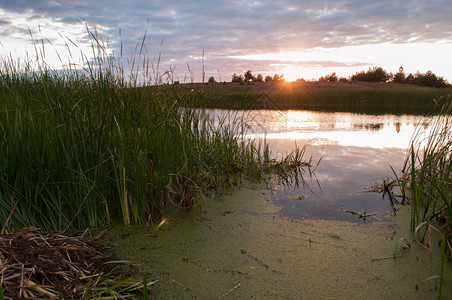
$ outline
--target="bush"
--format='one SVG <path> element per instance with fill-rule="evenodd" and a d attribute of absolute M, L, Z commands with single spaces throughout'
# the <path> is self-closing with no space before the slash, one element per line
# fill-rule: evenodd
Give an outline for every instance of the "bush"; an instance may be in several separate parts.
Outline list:
<path fill-rule="evenodd" d="M 384 69 L 380 67 L 374 67 L 373 69 L 369 68 L 370 69 L 366 72 L 363 71 L 355 73 L 351 78 L 352 81 L 356 81 L 377 82 L 385 82 L 389 80 L 391 76 Z"/>
<path fill-rule="evenodd" d="M 244 74 L 244 81 L 247 82 L 254 81 L 254 75 L 253 75 L 251 70 L 247 70 Z"/>
<path fill-rule="evenodd" d="M 235 72 L 232 76 L 232 82 L 236 82 L 243 83 L 244 80 L 243 75 L 237 75 Z"/>
<path fill-rule="evenodd" d="M 338 77 L 337 77 L 336 73 L 332 72 L 334 73 L 329 74 L 324 77 L 323 76 L 319 78 L 319 82 L 336 82 L 338 81 Z"/>
<path fill-rule="evenodd" d="M 398 83 L 405 83 L 406 79 L 406 76 L 404 72 L 403 73 L 403 68 L 402 65 L 399 69 L 398 73 L 396 73 L 393 77 L 393 82 Z"/>
<path fill-rule="evenodd" d="M 281 75 L 275 74 L 271 80 L 271 81 L 276 82 L 285 81 L 284 76 L 282 73 Z"/>
<path fill-rule="evenodd" d="M 405 82 L 405 83 L 412 84 L 414 84 L 415 77 L 414 77 L 412 73 L 411 73 L 406 77 Z"/>
<path fill-rule="evenodd" d="M 424 74 L 417 72 L 413 80 L 414 84 L 421 86 L 433 87 L 442 88 L 450 87 L 450 84 L 442 77 L 437 77 L 433 72 L 429 70 Z"/>
<path fill-rule="evenodd" d="M 262 74 L 258 74 L 255 78 L 254 81 L 257 82 L 263 82 L 264 80 Z"/>

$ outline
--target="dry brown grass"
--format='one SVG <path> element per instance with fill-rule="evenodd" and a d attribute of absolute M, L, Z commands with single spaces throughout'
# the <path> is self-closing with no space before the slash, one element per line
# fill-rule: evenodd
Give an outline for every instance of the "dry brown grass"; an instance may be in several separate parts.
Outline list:
<path fill-rule="evenodd" d="M 22 229 L 10 234 L 0 235 L 0 275 L 1 285 L 5 299 L 15 299 L 44 297 L 53 299 L 70 298 L 82 298 L 87 291 L 85 287 L 90 282 L 94 283 L 98 278 L 111 271 L 111 265 L 105 263 L 105 258 L 97 249 L 79 239 L 58 234 L 43 234 L 38 228 L 30 227 Z"/>

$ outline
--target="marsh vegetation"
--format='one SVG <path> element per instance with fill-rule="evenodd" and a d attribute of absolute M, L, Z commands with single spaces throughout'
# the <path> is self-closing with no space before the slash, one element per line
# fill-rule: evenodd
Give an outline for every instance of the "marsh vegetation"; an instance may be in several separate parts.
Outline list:
<path fill-rule="evenodd" d="M 60 70 L 51 69 L 45 61 L 46 47 L 36 49 L 36 60 L 24 61 L 3 57 L 0 67 L 0 196 L 0 224 L 3 241 L 14 244 L 13 250 L 3 249 L 0 253 L 2 269 L 6 279 L 25 278 L 36 286 L 23 288 L 23 281 L 2 281 L 2 289 L 6 297 L 47 295 L 58 297 L 63 295 L 56 285 L 44 278 L 53 276 L 38 264 L 40 260 L 21 261 L 22 269 L 15 264 L 17 235 L 8 235 L 23 227 L 41 228 L 46 231 L 71 232 L 78 229 L 93 229 L 120 223 L 127 225 L 148 224 L 157 227 L 169 212 L 188 209 L 204 201 L 207 194 L 238 185 L 244 180 L 256 181 L 275 173 L 284 176 L 310 164 L 302 156 L 303 151 L 297 148 L 279 161 L 273 159 L 265 141 L 246 137 L 246 126 L 233 114 L 213 121 L 204 109 L 191 109 L 195 94 L 181 93 L 175 86 L 164 85 L 162 77 L 140 53 L 132 61 L 129 73 L 125 73 L 125 67 L 117 64 L 120 60 L 108 54 L 103 42 L 93 32 L 87 31 L 93 42 L 94 61 L 85 56 L 81 66 Z M 130 279 L 120 279 L 115 283 L 93 272 L 81 274 L 87 284 L 83 294 L 120 296 L 147 285 L 145 276 L 142 285 L 129 286 Z M 18 234 L 22 249 L 35 249 L 33 234 L 28 243 Z M 44 248 L 54 242 L 40 236 Z M 69 263 L 63 259 L 57 262 L 65 266 Z"/>
<path fill-rule="evenodd" d="M 117 65 L 114 57 L 108 55 L 103 43 L 90 31 L 93 41 L 94 61 L 86 58 L 82 69 L 53 70 L 48 68 L 45 60 L 45 49 L 37 52 L 43 54 L 34 61 L 24 62 L 4 59 L 0 68 L 0 96 L 2 100 L 0 114 L 0 215 L 1 225 L 15 227 L 34 226 L 46 229 L 65 230 L 109 225 L 119 218 L 125 224 L 157 224 L 168 209 L 191 207 L 209 191 L 238 184 L 244 176 L 252 180 L 259 179 L 272 172 L 275 167 L 280 170 L 280 163 L 272 160 L 264 141 L 246 139 L 246 131 L 239 119 L 231 123 L 221 119 L 214 125 L 204 110 L 186 108 L 194 101 L 195 94 L 181 93 L 173 86 L 160 84 L 162 79 L 140 55 L 131 67 L 130 75 L 124 74 L 124 66 Z M 284 164 L 301 165 L 303 158 L 296 153 L 283 160 Z M 143 87 L 139 82 L 147 82 Z"/>
<path fill-rule="evenodd" d="M 409 152 L 400 175 L 394 173 L 396 179 L 386 184 L 386 192 L 395 204 L 411 204 L 411 227 L 421 245 L 426 247 L 431 253 L 433 245 L 432 231 L 436 231 L 442 235 L 443 252 L 452 258 L 452 182 L 451 178 L 452 172 L 451 154 L 452 138 L 451 122 L 452 104 L 444 105 L 440 114 L 431 119 L 431 129 L 427 137 L 421 134 L 421 127 L 414 133 Z M 400 187 L 400 201 L 396 199 L 392 193 L 394 186 Z"/>

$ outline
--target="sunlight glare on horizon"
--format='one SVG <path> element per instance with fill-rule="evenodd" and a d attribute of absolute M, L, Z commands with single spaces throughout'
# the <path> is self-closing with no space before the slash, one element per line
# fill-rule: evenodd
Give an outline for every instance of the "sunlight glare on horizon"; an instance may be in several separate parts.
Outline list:
<path fill-rule="evenodd" d="M 257 54 L 252 54 L 241 56 L 229 56 L 234 59 L 242 59 L 256 61 L 265 61 L 269 60 L 280 61 L 271 65 L 277 74 L 283 74 L 287 81 L 294 81 L 299 78 L 310 79 L 315 78 L 335 72 L 339 76 L 347 77 L 361 70 L 365 70 L 359 62 L 367 62 L 371 65 L 377 56 L 380 62 L 378 65 L 384 68 L 389 72 L 397 72 L 400 66 L 403 66 L 405 73 L 425 72 L 432 69 L 439 74 L 447 79 L 452 79 L 452 69 L 444 62 L 450 60 L 450 53 L 452 53 L 452 43 L 442 42 L 435 43 L 421 43 L 401 44 L 381 43 L 383 44 L 348 46 L 333 48 L 327 48 L 319 47 L 297 51 L 281 51 L 277 53 Z"/>

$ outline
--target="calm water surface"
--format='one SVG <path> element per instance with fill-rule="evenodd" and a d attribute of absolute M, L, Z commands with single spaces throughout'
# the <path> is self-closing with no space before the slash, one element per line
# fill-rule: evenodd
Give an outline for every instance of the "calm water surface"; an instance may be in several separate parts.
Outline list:
<path fill-rule="evenodd" d="M 414 132 L 419 129 L 421 135 L 427 136 L 429 117 L 410 115 L 369 115 L 349 113 L 328 113 L 305 111 L 281 111 L 261 110 L 259 111 L 236 112 L 239 117 L 243 117 L 247 127 L 249 137 L 266 140 L 275 156 L 280 156 L 291 151 L 295 145 L 302 146 L 308 143 L 306 159 L 312 156 L 314 164 L 321 158 L 315 172 L 315 178 L 306 178 L 310 188 L 299 186 L 287 187 L 280 185 L 271 193 L 270 200 L 281 207 L 280 215 L 297 219 L 315 219 L 344 220 L 360 222 L 368 222 L 385 218 L 391 210 L 387 199 L 382 199 L 381 195 L 376 193 L 364 193 L 363 189 L 392 176 L 391 166 L 399 174 Z M 377 218 L 360 219 L 344 210 L 351 210 L 357 212 L 377 213 Z M 216 110 L 213 115 L 225 115 L 231 112 Z"/>

